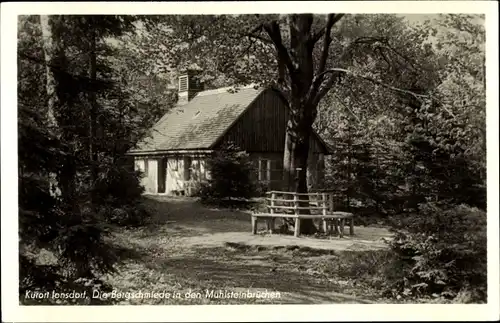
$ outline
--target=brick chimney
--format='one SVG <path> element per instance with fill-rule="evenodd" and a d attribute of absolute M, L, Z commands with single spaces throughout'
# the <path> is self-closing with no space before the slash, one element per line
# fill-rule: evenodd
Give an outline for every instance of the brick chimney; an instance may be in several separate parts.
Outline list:
<path fill-rule="evenodd" d="M 190 69 L 188 70 L 184 70 L 180 72 L 178 79 L 178 105 L 183 105 L 187 103 L 199 92 L 203 90 L 203 85 L 200 80 L 200 70 L 194 70 Z"/>

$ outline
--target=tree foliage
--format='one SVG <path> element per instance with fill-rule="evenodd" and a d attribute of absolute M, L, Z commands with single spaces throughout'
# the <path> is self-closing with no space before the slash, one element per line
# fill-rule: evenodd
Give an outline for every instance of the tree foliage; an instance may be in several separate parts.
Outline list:
<path fill-rule="evenodd" d="M 412 25 L 388 15 L 370 16 L 382 30 L 376 30 L 384 38 L 384 29 L 396 36 L 387 35 L 408 49 L 404 52 L 408 62 L 417 62 L 425 72 L 428 81 L 415 83 L 415 75 L 400 73 L 400 69 L 392 70 L 384 63 L 377 67 L 361 66 L 364 70 L 372 70 L 387 82 L 393 79 L 428 95 L 419 99 L 414 97 L 402 97 L 375 84 L 354 79 L 346 87 L 337 87 L 330 92 L 320 106 L 320 116 L 314 126 L 333 147 L 335 151 L 329 169 L 333 188 L 339 188 L 339 193 L 353 202 L 360 202 L 373 211 L 394 214 L 409 208 L 414 210 L 419 202 L 447 200 L 453 203 L 466 203 L 484 208 L 486 192 L 485 187 L 485 102 L 483 78 L 484 36 L 480 17 L 458 16 L 443 16 L 419 25 Z M 460 21 L 466 27 L 467 32 L 457 30 L 456 24 Z M 459 73 L 456 66 L 468 66 Z M 360 60 L 361 64 L 369 65 L 370 60 Z M 362 30 L 372 30 L 366 24 Z M 468 40 L 459 42 L 456 37 Z M 397 26 L 391 29 L 386 25 Z"/>
<path fill-rule="evenodd" d="M 418 215 L 405 219 L 399 225 L 401 229 L 397 233 L 395 239 L 391 242 L 391 246 L 398 256 L 401 270 L 399 274 L 399 279 L 395 280 L 391 290 L 395 293 L 409 297 L 433 296 L 450 299 L 459 298 L 468 295 L 462 302 L 486 302 L 487 265 L 486 238 L 486 213 L 476 208 L 472 208 L 465 205 L 452 206 L 441 203 L 427 203 L 420 206 Z"/>
<path fill-rule="evenodd" d="M 345 88 L 337 87 L 330 92 L 320 106 L 320 112 L 315 127 L 335 149 L 329 165 L 328 188 L 334 188 L 342 198 L 339 206 L 355 212 L 359 217 L 358 223 L 371 223 L 370 219 L 379 220 L 381 214 L 397 220 L 389 222 L 400 229 L 391 246 L 400 260 L 393 266 L 399 269 L 397 274 L 387 276 L 391 282 L 388 292 L 393 297 L 441 297 L 463 302 L 484 302 L 486 298 L 486 236 L 485 135 L 484 30 L 481 24 L 482 17 L 462 15 L 444 15 L 421 24 L 412 26 L 402 21 L 397 29 L 387 29 L 392 35 L 401 35 L 400 44 L 409 48 L 406 52 L 410 61 L 419 61 L 424 70 L 430 69 L 425 82 L 416 82 L 411 75 L 373 64 L 373 71 L 387 82 L 391 79 L 413 88 L 414 92 L 427 94 L 425 97 L 402 97 L 379 86 L 354 79 Z M 389 16 L 379 16 L 377 26 L 387 26 L 386 21 L 395 21 Z M 367 70 L 371 60 L 360 60 L 361 69 Z M 383 36 L 383 30 L 376 31 Z M 480 261 L 471 260 L 477 256 Z"/>
<path fill-rule="evenodd" d="M 223 149 L 215 151 L 207 163 L 207 169 L 210 175 L 208 180 L 200 185 L 197 195 L 201 197 L 202 201 L 210 203 L 212 202 L 220 203 L 229 198 L 239 198 L 248 199 L 254 197 L 258 194 L 259 187 L 256 180 L 255 168 L 248 154 L 231 145 Z"/>
<path fill-rule="evenodd" d="M 131 170 L 124 155 L 171 104 L 160 91 L 145 96 L 143 91 L 151 89 L 140 80 L 147 71 L 140 70 L 123 78 L 131 57 L 117 55 L 116 39 L 135 31 L 134 16 L 23 16 L 19 18 L 18 65 L 18 88 L 19 110 L 18 117 L 19 147 L 20 297 L 25 304 L 34 301 L 24 298 L 24 292 L 56 288 L 62 291 L 86 291 L 89 296 L 93 290 L 110 288 L 101 281 L 102 275 L 113 271 L 117 259 L 112 247 L 107 243 L 108 223 L 128 224 L 141 222 L 147 217 L 139 199 L 143 190 L 138 179 L 139 175 Z M 90 302 L 100 302 L 94 298 Z M 150 111 L 148 105 L 154 106 Z"/>

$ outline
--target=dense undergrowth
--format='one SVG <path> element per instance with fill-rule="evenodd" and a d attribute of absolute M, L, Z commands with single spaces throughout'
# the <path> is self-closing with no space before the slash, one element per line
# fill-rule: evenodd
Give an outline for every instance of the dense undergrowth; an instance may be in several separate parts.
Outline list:
<path fill-rule="evenodd" d="M 401 293 L 407 297 L 420 297 L 425 296 L 442 297 L 448 299 L 459 299 L 463 302 L 486 302 L 487 274 L 486 221 L 486 212 L 465 205 L 453 206 L 428 203 L 420 206 L 419 212 L 402 220 L 399 224 L 395 237 L 391 244 L 391 248 L 397 257 L 394 265 L 400 268 L 400 278 L 394 281 L 392 293 Z"/>

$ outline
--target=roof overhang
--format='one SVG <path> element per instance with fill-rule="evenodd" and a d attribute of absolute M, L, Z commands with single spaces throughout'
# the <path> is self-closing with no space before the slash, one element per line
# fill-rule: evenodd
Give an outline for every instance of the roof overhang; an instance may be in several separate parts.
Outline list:
<path fill-rule="evenodd" d="M 152 150 L 148 151 L 144 150 L 138 151 L 130 151 L 126 153 L 126 155 L 133 156 L 141 156 L 162 155 L 169 155 L 190 154 L 209 154 L 213 152 L 213 150 L 209 149 L 180 149 L 178 150 Z"/>

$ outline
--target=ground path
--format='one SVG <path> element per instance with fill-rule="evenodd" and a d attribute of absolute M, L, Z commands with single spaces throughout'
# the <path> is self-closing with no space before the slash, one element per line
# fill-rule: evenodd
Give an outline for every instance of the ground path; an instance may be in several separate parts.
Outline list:
<path fill-rule="evenodd" d="M 392 237 L 388 228 L 355 226 L 355 236 L 345 235 L 342 239 L 335 237 L 328 239 L 322 239 L 306 237 L 296 237 L 288 235 L 270 234 L 251 235 L 250 211 L 235 211 L 206 208 L 191 199 L 182 198 L 168 199 L 160 197 L 154 200 L 161 203 L 155 204 L 156 223 L 165 223 L 165 217 L 171 231 L 188 232 L 196 232 L 196 235 L 188 234 L 180 240 L 186 245 L 221 246 L 227 243 L 238 243 L 250 245 L 275 246 L 288 246 L 295 245 L 317 249 L 338 250 L 351 250 L 355 251 L 383 249 L 387 247 L 386 241 Z M 168 204 L 172 207 L 167 210 L 162 209 Z M 260 222 L 260 228 L 264 229 L 264 224 Z"/>
<path fill-rule="evenodd" d="M 224 304 L 279 303 L 283 304 L 366 303 L 373 302 L 377 291 L 357 286 L 366 278 L 373 279 L 373 263 L 383 262 L 384 240 L 390 237 L 389 230 L 381 228 L 355 227 L 355 237 L 324 239 L 278 235 L 251 235 L 250 230 L 250 217 L 248 213 L 229 210 L 220 210 L 207 208 L 190 199 L 155 198 L 148 201 L 154 215 L 153 222 L 150 226 L 114 232 L 114 241 L 124 260 L 119 274 L 108 276 L 109 282 L 121 291 L 143 291 L 198 292 L 203 294 L 208 290 L 253 291 L 276 291 L 280 293 L 280 299 L 223 300 L 217 299 L 133 300 L 123 304 Z M 373 255 L 368 264 L 357 254 L 378 251 L 382 253 Z"/>

